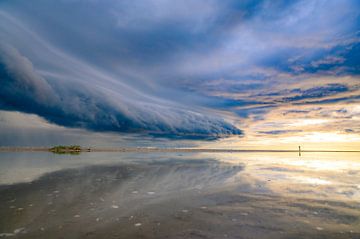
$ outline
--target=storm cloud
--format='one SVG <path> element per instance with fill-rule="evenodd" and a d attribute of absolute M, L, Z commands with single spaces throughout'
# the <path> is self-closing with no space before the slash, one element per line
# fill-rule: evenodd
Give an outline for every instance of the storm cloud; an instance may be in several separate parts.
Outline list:
<path fill-rule="evenodd" d="M 336 108 L 333 104 L 357 104 L 360 98 L 359 67 L 357 59 L 359 55 L 359 2 L 354 0 L 338 1 L 277 1 L 189 0 L 185 1 L 155 0 L 128 1 L 102 0 L 61 0 L 54 2 L 43 0 L 26 1 L 16 0 L 5 0 L 0 2 L 0 109 L 36 114 L 53 123 L 68 127 L 84 128 L 96 131 L 139 132 L 169 137 L 178 136 L 221 136 L 251 133 L 251 127 L 265 121 L 266 127 L 253 129 L 253 133 L 261 132 L 266 135 L 299 132 L 284 123 L 284 128 L 277 128 L 275 112 L 287 117 L 291 115 L 283 112 L 306 111 L 306 116 L 323 117 L 311 113 L 310 106 L 325 105 Z M 354 127 L 344 124 L 344 128 L 349 129 Z"/>
<path fill-rule="evenodd" d="M 189 136 L 196 136 L 241 134 L 241 131 L 215 114 L 208 113 L 196 107 L 186 107 L 180 103 L 175 102 L 176 98 L 158 97 L 148 93 L 145 86 L 134 86 L 128 83 L 132 77 L 113 75 L 90 65 L 69 55 L 47 43 L 35 33 L 30 31 L 7 13 L 1 12 L 3 32 L 11 32 L 5 36 L 5 42 L 0 45 L 0 74 L 2 86 L 0 90 L 0 104 L 3 109 L 20 111 L 37 114 L 52 122 L 66 126 L 86 128 L 99 131 L 144 132 L 160 135 L 171 134 Z"/>

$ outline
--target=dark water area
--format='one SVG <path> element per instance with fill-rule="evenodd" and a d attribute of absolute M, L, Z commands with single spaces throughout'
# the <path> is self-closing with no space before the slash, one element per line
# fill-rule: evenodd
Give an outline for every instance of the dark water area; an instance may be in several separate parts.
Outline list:
<path fill-rule="evenodd" d="M 79 155 L 56 155 L 44 152 L 34 153 L 15 153 L 0 153 L 0 238 L 360 238 L 360 155 L 355 153 L 318 153 L 306 154 L 301 157 L 291 153 L 184 153 L 83 153 Z"/>

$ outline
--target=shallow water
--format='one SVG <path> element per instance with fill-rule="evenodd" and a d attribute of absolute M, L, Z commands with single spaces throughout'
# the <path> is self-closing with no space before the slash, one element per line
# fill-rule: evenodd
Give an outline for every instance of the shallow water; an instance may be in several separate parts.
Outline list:
<path fill-rule="evenodd" d="M 305 153 L 300 157 L 293 153 L 120 153 L 83 153 L 79 155 L 58 155 L 44 152 L 22 153 L 17 152 L 7 153 L 1 152 L 0 157 L 0 237 L 31 238 L 360 238 L 360 153 Z"/>

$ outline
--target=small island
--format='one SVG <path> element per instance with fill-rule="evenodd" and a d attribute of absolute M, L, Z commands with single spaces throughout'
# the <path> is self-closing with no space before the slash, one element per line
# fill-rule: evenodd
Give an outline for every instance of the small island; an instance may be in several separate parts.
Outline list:
<path fill-rule="evenodd" d="M 68 146 L 58 145 L 60 146 L 55 146 L 49 149 L 49 151 L 54 153 L 61 154 L 79 154 L 81 151 L 82 150 L 80 146 L 78 145 L 72 145 Z"/>

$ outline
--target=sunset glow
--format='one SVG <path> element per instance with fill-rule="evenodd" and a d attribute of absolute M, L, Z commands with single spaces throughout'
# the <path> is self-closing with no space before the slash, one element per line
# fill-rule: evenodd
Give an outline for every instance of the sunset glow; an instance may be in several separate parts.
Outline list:
<path fill-rule="evenodd" d="M 359 1 L 297 1 L 273 3 L 269 1 L 199 1 L 179 2 L 146 0 L 135 3 L 127 1 L 90 1 L 85 9 L 81 1 L 61 1 L 57 3 L 62 11 L 58 11 L 47 1 L 40 0 L 33 3 L 26 1 L 1 1 L 0 6 L 0 74 L 2 85 L 0 92 L 0 129 L 5 136 L 0 141 L 0 145 L 13 145 L 21 141 L 26 144 L 23 135 L 51 134 L 56 127 L 64 127 L 68 137 L 70 132 L 93 135 L 93 133 L 127 135 L 172 139 L 217 139 L 221 142 L 231 141 L 237 147 L 293 148 L 301 145 L 309 149 L 359 149 L 360 117 L 359 38 Z M 95 18 L 91 9 L 97 9 Z"/>
<path fill-rule="evenodd" d="M 222 238 L 273 239 L 297 238 L 316 239 L 345 239 L 360 238 L 360 0 L 0 0 L 0 238 L 46 239 L 51 238 L 101 239 L 105 238 L 138 239 Z"/>

